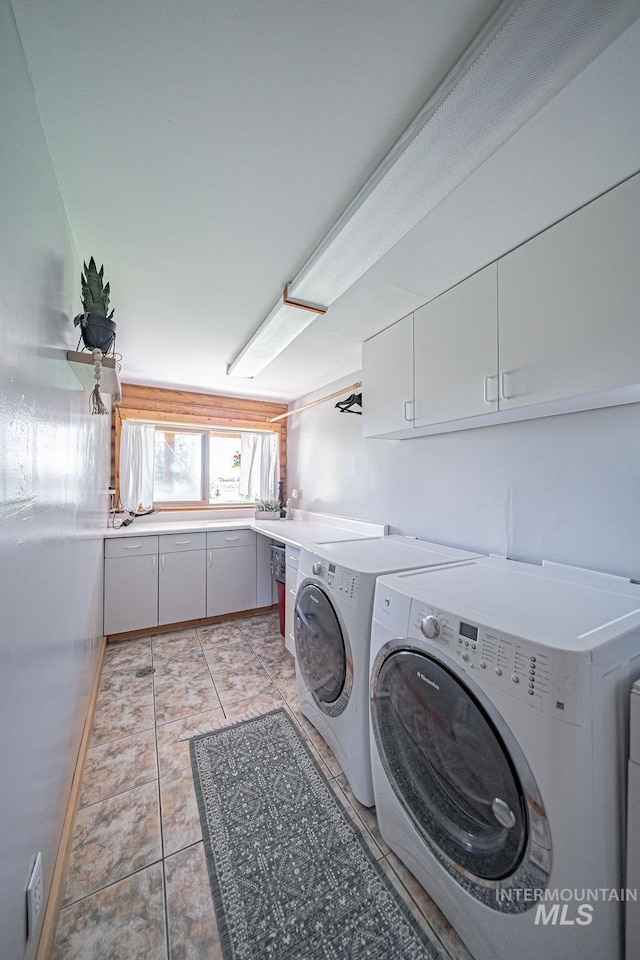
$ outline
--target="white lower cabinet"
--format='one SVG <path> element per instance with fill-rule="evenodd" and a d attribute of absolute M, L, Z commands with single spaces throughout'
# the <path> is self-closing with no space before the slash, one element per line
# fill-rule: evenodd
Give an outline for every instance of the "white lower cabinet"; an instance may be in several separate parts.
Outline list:
<path fill-rule="evenodd" d="M 164 535 L 159 538 L 159 582 L 158 623 L 162 625 L 206 617 L 206 585 L 207 575 L 205 559 L 206 533 L 198 533 L 187 535 Z"/>
<path fill-rule="evenodd" d="M 104 635 L 110 635 L 253 609 L 257 608 L 257 539 L 254 531 L 234 530 L 105 539 L 104 610 Z M 270 595 L 262 605 L 268 605 Z"/>
<path fill-rule="evenodd" d="M 105 539 L 104 605 L 104 634 L 109 635 L 156 626 L 158 622 L 158 537 L 137 537 L 124 540 Z"/>
<path fill-rule="evenodd" d="M 285 595 L 285 648 L 295 657 L 295 638 L 294 634 L 295 612 L 295 602 L 297 583 L 300 549 L 287 545 L 286 548 L 286 572 Z"/>
<path fill-rule="evenodd" d="M 207 534 L 206 595 L 206 616 L 213 616 L 253 609 L 257 606 L 257 579 L 256 534 L 248 529 L 236 531 L 215 531 Z"/>

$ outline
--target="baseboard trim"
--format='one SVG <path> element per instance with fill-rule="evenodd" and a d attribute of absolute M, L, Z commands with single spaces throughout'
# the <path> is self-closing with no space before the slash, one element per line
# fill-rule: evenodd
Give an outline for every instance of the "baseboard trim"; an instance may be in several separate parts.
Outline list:
<path fill-rule="evenodd" d="M 100 645 L 92 687 L 86 714 L 66 811 L 54 869 L 41 929 L 35 960 L 49 960 L 52 951 L 59 911 L 62 902 L 66 872 L 70 854 L 74 823 L 79 801 L 86 758 L 89 745 L 107 639 L 103 637 Z"/>
<path fill-rule="evenodd" d="M 213 625 L 217 622 L 242 618 L 271 612 L 279 610 L 277 604 L 230 613 L 186 621 L 159 625 L 138 630 L 107 635 L 107 640 L 109 644 L 173 631 L 178 630 Z"/>

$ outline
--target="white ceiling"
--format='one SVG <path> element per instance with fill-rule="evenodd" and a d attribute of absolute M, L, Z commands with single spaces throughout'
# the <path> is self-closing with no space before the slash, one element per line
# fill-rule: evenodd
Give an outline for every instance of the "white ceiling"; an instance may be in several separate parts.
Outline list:
<path fill-rule="evenodd" d="M 43 123 L 81 259 L 94 255 L 110 279 L 123 380 L 288 401 L 360 368 L 360 342 L 640 167 L 640 32 L 635 24 L 522 130 L 391 251 L 254 380 L 229 379 L 225 369 L 365 179 L 373 171 L 496 7 L 496 0 L 395 0 L 270 0 L 189 0 L 113 0 L 107 5 L 89 0 L 12 0 Z"/>

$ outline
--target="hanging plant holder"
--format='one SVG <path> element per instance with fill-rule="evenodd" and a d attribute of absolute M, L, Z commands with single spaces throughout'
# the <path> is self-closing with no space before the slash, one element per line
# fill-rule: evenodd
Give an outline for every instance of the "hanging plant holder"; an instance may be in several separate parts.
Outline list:
<path fill-rule="evenodd" d="M 74 323 L 81 327 L 81 339 L 87 349 L 91 350 L 98 349 L 105 355 L 115 352 L 116 322 L 106 317 L 90 313 L 83 313 L 74 318 Z"/>

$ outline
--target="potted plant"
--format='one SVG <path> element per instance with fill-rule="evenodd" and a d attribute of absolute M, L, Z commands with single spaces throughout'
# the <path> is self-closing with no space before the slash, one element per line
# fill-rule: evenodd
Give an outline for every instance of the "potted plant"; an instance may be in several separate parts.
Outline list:
<path fill-rule="evenodd" d="M 98 272 L 93 256 L 87 264 L 83 263 L 84 271 L 81 275 L 82 300 L 85 313 L 78 314 L 74 319 L 74 325 L 81 327 L 82 340 L 88 349 L 100 349 L 104 355 L 110 350 L 115 340 L 116 330 L 116 324 L 112 319 L 114 312 L 113 308 L 108 314 L 110 295 L 110 283 L 103 284 L 103 265 Z"/>
<path fill-rule="evenodd" d="M 276 520 L 280 519 L 281 501 L 279 500 L 269 500 L 257 499 L 255 502 L 255 519 L 263 519 Z"/>

